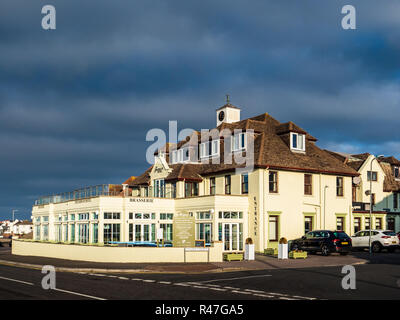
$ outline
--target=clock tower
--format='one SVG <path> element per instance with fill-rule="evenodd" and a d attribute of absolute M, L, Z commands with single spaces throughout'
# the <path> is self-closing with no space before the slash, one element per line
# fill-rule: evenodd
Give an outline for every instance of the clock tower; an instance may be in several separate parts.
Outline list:
<path fill-rule="evenodd" d="M 227 99 L 225 105 L 221 107 L 216 110 L 217 122 L 217 127 L 223 123 L 231 123 L 235 122 L 240 121 L 240 108 L 237 107 L 230 104 L 229 95 L 226 95 Z"/>

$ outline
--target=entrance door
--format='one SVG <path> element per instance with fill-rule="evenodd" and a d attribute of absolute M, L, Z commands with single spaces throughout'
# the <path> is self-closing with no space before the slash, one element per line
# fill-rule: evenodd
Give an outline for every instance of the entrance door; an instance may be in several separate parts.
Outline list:
<path fill-rule="evenodd" d="M 224 250 L 227 251 L 235 251 L 239 250 L 239 224 L 237 223 L 224 223 L 223 226 L 223 230 L 224 230 L 223 234 Z"/>

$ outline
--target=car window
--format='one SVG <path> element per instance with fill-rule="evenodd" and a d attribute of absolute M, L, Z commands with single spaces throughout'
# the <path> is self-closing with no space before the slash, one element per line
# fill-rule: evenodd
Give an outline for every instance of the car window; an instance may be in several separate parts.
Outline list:
<path fill-rule="evenodd" d="M 385 231 L 382 233 L 388 236 L 396 236 L 396 233 L 391 231 Z"/>
<path fill-rule="evenodd" d="M 372 231 L 372 235 L 374 235 L 374 236 L 379 234 L 380 233 L 376 231 Z"/>
<path fill-rule="evenodd" d="M 347 239 L 348 237 L 348 235 L 344 232 L 334 232 L 334 236 L 339 239 Z"/>
<path fill-rule="evenodd" d="M 306 234 L 306 239 L 312 239 L 314 237 L 313 232 L 310 232 Z"/>

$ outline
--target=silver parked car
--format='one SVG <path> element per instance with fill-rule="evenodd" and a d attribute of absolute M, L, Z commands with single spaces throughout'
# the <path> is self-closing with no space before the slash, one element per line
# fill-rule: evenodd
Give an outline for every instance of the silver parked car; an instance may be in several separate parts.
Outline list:
<path fill-rule="evenodd" d="M 396 233 L 390 230 L 361 230 L 351 237 L 352 241 L 352 246 L 356 249 L 360 249 L 369 248 L 369 237 L 371 231 L 371 248 L 373 252 L 379 252 L 383 249 L 388 249 L 389 252 L 394 252 L 396 248 L 399 248 L 399 239 L 396 234 Z"/>

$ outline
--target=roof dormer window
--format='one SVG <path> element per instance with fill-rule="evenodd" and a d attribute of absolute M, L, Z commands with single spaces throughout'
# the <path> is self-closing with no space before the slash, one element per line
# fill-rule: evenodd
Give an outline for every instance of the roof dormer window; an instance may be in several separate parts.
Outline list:
<path fill-rule="evenodd" d="M 190 161 L 190 149 L 189 147 L 185 147 L 178 150 L 174 150 L 172 153 L 172 158 L 171 163 L 174 164 L 179 163 L 186 162 Z"/>
<path fill-rule="evenodd" d="M 246 137 L 245 133 L 237 133 L 239 134 L 235 134 L 232 138 L 232 151 L 238 151 L 246 149 Z"/>
<path fill-rule="evenodd" d="M 394 169 L 394 177 L 398 179 L 400 178 L 400 171 L 399 167 L 395 166 Z"/>
<path fill-rule="evenodd" d="M 304 152 L 305 150 L 305 134 L 295 133 L 296 132 L 291 132 L 290 135 L 290 146 L 291 150 L 296 151 L 300 151 Z"/>
<path fill-rule="evenodd" d="M 218 156 L 219 154 L 219 139 L 217 139 L 215 140 L 209 141 L 201 143 L 200 146 L 200 158 L 204 158 Z"/>

